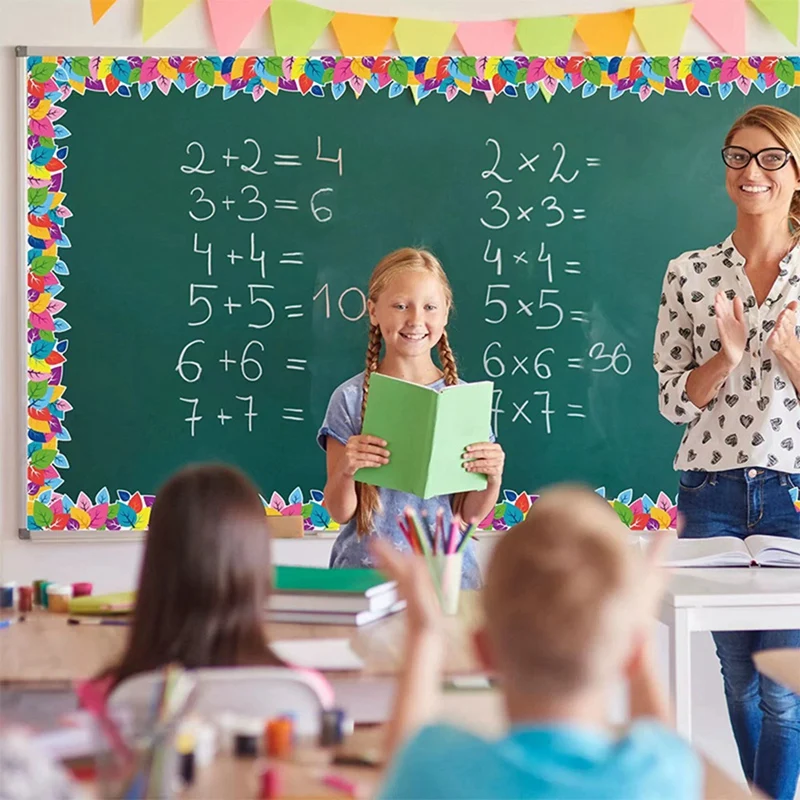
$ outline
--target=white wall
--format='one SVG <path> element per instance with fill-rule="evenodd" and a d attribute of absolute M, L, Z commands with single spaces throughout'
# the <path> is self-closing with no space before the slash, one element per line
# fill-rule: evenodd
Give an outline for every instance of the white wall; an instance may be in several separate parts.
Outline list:
<path fill-rule="evenodd" d="M 24 422 L 20 362 L 22 339 L 18 311 L 22 288 L 19 188 L 18 115 L 19 88 L 13 46 L 26 44 L 32 52 L 141 53 L 146 51 L 203 53 L 212 51 L 212 41 L 203 3 L 199 1 L 143 47 L 138 20 L 142 0 L 120 0 L 96 28 L 91 25 L 89 0 L 0 0 L 0 572 L 5 579 L 93 580 L 99 590 L 128 588 L 134 584 L 141 553 L 140 544 L 37 544 L 17 541 L 17 527 L 22 523 Z M 618 10 L 626 4 L 609 0 L 499 0 L 487 4 L 481 0 L 442 0 L 434 6 L 429 0 L 396 0 L 380 4 L 380 10 L 389 15 L 452 20 L 484 19 L 488 16 L 529 16 Z M 700 744 L 732 771 L 738 769 L 723 705 L 717 666 L 710 647 L 709 636 L 697 641 L 697 658 L 694 672 L 697 704 L 697 728 Z M 747 51 L 762 54 L 789 53 L 789 43 L 749 8 Z M 716 46 L 693 22 L 684 42 L 684 53 L 718 52 Z M 379 5 L 372 0 L 316 0 L 318 5 L 360 13 L 374 13 Z M 244 43 L 248 51 L 265 52 L 271 45 L 271 35 L 263 24 Z M 335 41 L 328 32 L 318 41 L 316 49 L 335 52 Z M 637 6 L 660 4 L 665 0 L 635 0 Z M 631 53 L 640 46 L 632 37 Z M 285 556 L 294 560 L 290 545 Z"/>

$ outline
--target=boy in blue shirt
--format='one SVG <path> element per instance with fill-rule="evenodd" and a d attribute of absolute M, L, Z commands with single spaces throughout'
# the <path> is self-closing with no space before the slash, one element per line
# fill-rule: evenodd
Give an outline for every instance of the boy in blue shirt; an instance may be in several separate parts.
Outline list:
<path fill-rule="evenodd" d="M 628 533 L 607 503 L 586 488 L 560 487 L 544 492 L 524 520 L 498 542 L 488 569 L 482 598 L 485 614 L 484 627 L 475 633 L 476 652 L 488 672 L 496 675 L 504 695 L 509 732 L 496 741 L 444 724 L 421 727 L 435 715 L 444 649 L 436 596 L 424 563 L 381 542 L 375 552 L 383 568 L 396 579 L 408 602 L 406 654 L 388 737 L 389 754 L 395 757 L 380 796 L 384 798 L 528 798 L 554 800 L 650 800 L 691 800 L 702 797 L 701 764 L 689 745 L 668 727 L 668 715 L 657 684 L 650 655 L 650 626 L 663 586 L 663 571 L 657 568 L 658 543 L 646 561 L 627 544 Z M 619 677 L 629 678 L 631 725 L 621 736 L 613 733 L 606 719 L 609 695 Z"/>

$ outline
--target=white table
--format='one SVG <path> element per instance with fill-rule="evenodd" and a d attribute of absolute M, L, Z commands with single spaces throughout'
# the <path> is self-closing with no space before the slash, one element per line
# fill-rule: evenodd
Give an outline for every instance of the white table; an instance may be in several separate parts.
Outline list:
<path fill-rule="evenodd" d="M 691 740 L 691 633 L 702 631 L 769 630 L 800 629 L 800 569 L 752 568 L 685 568 L 672 570 L 672 575 L 659 612 L 659 620 L 669 628 L 669 654 L 671 699 L 678 733 Z"/>

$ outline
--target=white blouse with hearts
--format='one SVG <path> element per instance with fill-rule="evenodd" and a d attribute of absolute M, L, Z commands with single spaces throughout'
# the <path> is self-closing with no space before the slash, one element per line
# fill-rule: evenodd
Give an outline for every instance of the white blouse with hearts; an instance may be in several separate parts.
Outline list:
<path fill-rule="evenodd" d="M 687 426 L 674 462 L 675 468 L 715 471 L 754 466 L 792 473 L 800 473 L 800 404 L 797 392 L 766 343 L 779 315 L 789 301 L 800 299 L 800 245 L 794 247 L 781 263 L 780 275 L 760 308 L 744 271 L 745 259 L 734 246 L 730 235 L 722 244 L 700 251 L 685 253 L 669 263 L 663 285 L 654 349 L 654 366 L 659 375 L 659 405 L 662 415 L 673 423 Z M 731 299 L 738 295 L 742 300 L 749 333 L 743 359 L 726 380 L 717 396 L 702 410 L 689 401 L 685 388 L 690 371 L 713 357 L 721 349 L 714 308 L 715 294 L 721 290 Z"/>

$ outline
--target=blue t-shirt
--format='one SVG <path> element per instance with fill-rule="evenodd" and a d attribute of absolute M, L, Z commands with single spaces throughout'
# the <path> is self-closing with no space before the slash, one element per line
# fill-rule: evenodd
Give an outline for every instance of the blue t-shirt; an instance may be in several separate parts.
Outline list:
<path fill-rule="evenodd" d="M 401 750 L 390 769 L 379 798 L 405 800 L 521 798 L 536 800 L 698 800 L 703 794 L 701 763 L 687 742 L 654 720 L 634 723 L 624 738 L 616 740 L 601 730 L 571 726 L 515 727 L 503 738 L 491 741 L 448 725 L 425 727 Z"/>
<path fill-rule="evenodd" d="M 383 488 L 378 488 L 381 509 L 375 513 L 373 521 L 373 532 L 390 539 L 398 550 L 408 550 L 409 546 L 398 525 L 397 521 L 406 507 L 411 507 L 421 516 L 423 511 L 427 512 L 429 519 L 434 519 L 439 509 L 443 509 L 445 526 L 449 525 L 452 518 L 451 496 L 439 496 L 424 500 L 411 494 Z M 360 433 L 362 424 L 361 411 L 364 373 L 362 372 L 338 387 L 332 395 L 323 424 L 318 434 L 318 443 L 326 450 L 326 438 L 331 437 L 345 446 L 349 438 Z M 355 518 L 342 526 L 331 552 L 330 567 L 373 567 L 368 536 L 358 537 Z M 481 587 L 481 577 L 472 542 L 468 542 L 464 550 L 461 587 L 465 589 L 476 589 Z M 440 391 L 445 387 L 445 380 L 441 379 L 428 387 Z"/>

